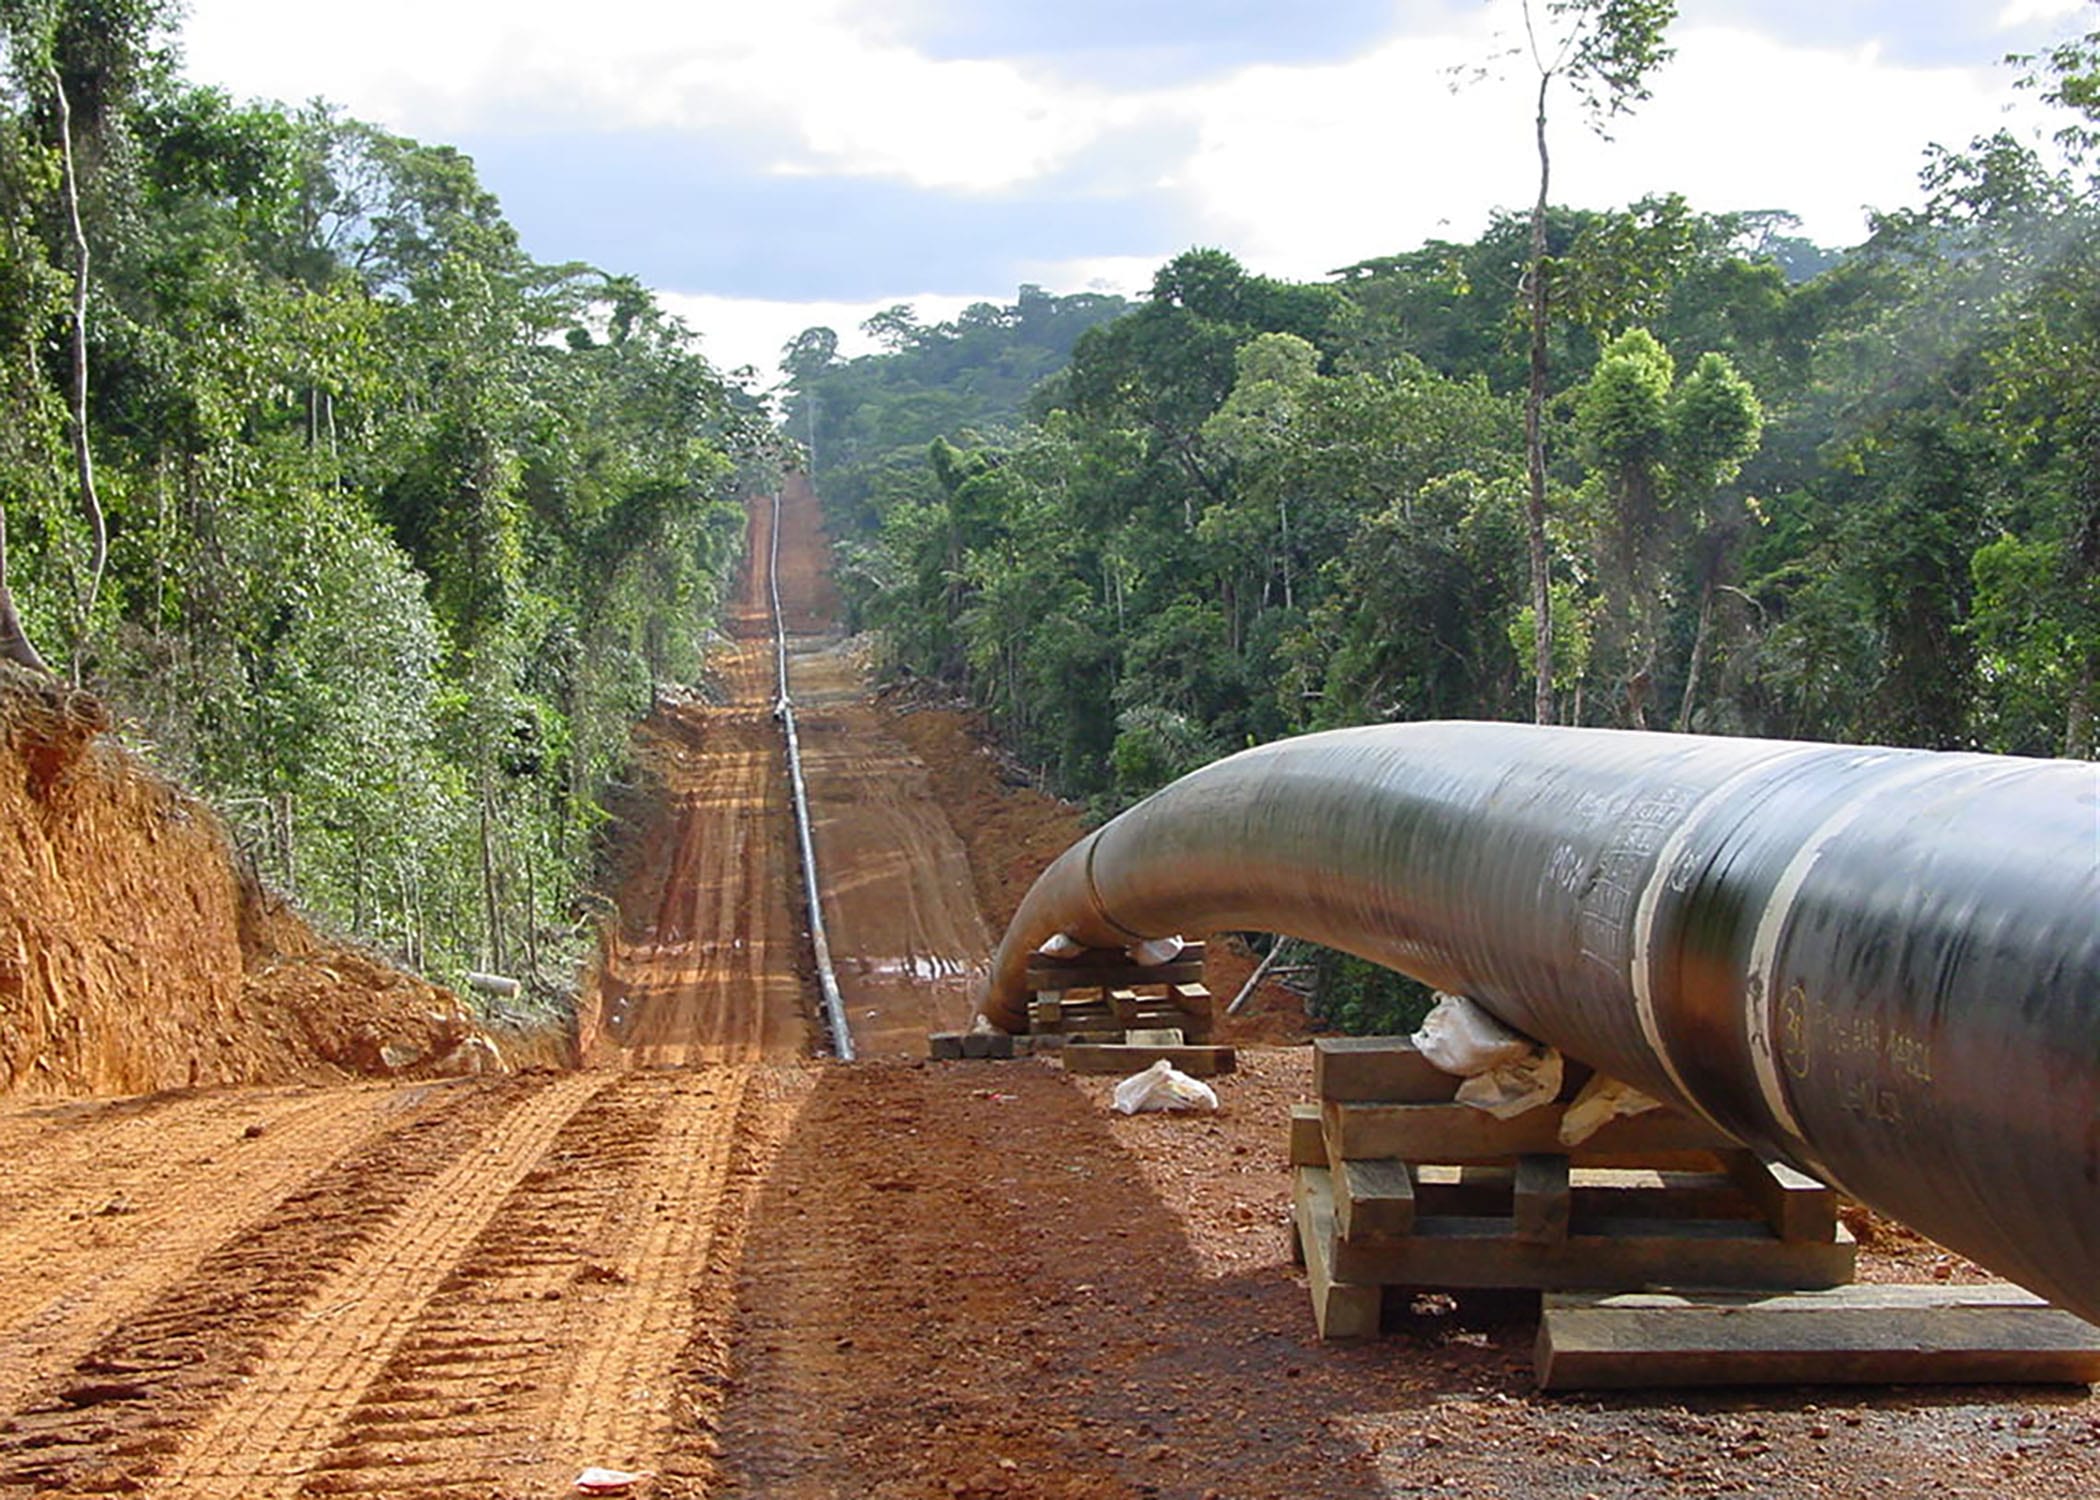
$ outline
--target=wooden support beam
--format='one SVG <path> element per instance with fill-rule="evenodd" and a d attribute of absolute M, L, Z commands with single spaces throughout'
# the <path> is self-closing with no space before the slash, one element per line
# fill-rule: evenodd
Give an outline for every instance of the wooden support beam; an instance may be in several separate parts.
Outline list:
<path fill-rule="evenodd" d="M 1191 1042 L 1208 1042 L 1214 1034 L 1216 1022 L 1216 1009 L 1213 998 L 1206 986 L 1200 983 L 1182 983 L 1173 986 L 1171 992 L 1173 1002 L 1180 1012 L 1182 1018 L 1177 1024 L 1182 1025 Z"/>
<path fill-rule="evenodd" d="M 1846 1231 L 1829 1245 L 1778 1241 L 1761 1223 L 1703 1221 L 1598 1220 L 1552 1245 L 1518 1241 L 1509 1218 L 1443 1218 L 1417 1214 L 1412 1235 L 1392 1241 L 1336 1241 L 1334 1275 L 1351 1283 L 1433 1288 L 1619 1289 L 1654 1285 L 1794 1289 L 1839 1286 L 1852 1280 L 1856 1247 Z"/>
<path fill-rule="evenodd" d="M 1859 1285 L 1789 1294 L 1547 1294 L 1534 1358 L 1538 1383 L 1548 1390 L 1769 1384 L 2058 1383 L 2082 1385 L 2100 1381 L 2100 1330 L 2016 1287 L 1924 1285 Z"/>
<path fill-rule="evenodd" d="M 1318 1333 L 1322 1339 L 1335 1340 L 1373 1337 L 1379 1332 L 1383 1298 L 1381 1286 L 1347 1283 L 1335 1275 L 1333 1257 L 1337 1234 L 1330 1174 L 1323 1168 L 1302 1168 L 1295 1174 L 1294 1213 L 1297 1242 L 1302 1254 Z"/>
<path fill-rule="evenodd" d="M 1545 1105 L 1507 1120 L 1461 1104 L 1401 1104 L 1322 1101 L 1329 1160 L 1395 1158 L 1417 1163 L 1513 1162 L 1519 1155 L 1559 1153 L 1558 1129 L 1565 1105 Z M 1628 1158 L 1647 1159 L 1652 1153 L 1707 1152 L 1735 1148 L 1735 1143 L 1709 1126 L 1669 1110 L 1657 1109 L 1610 1122 L 1569 1155 L 1576 1164 L 1595 1164 Z"/>
<path fill-rule="evenodd" d="M 1330 1173 L 1338 1235 L 1349 1240 L 1390 1238 L 1410 1234 L 1417 1215 L 1412 1175 L 1406 1163 L 1386 1159 L 1335 1162 Z"/>
<path fill-rule="evenodd" d="M 1574 1166 L 1570 1168 L 1570 1223 L 1578 1233 L 1587 1221 L 1600 1219 L 1723 1220 L 1764 1221 L 1761 1211 L 1722 1173 Z M 1428 1164 L 1413 1168 L 1418 1213 L 1446 1217 L 1514 1216 L 1515 1173 L 1512 1168 Z"/>
<path fill-rule="evenodd" d="M 1319 1099 L 1341 1102 L 1403 1102 L 1438 1103 L 1451 1101 L 1462 1080 L 1433 1066 L 1404 1036 L 1322 1037 L 1314 1039 L 1314 1093 Z"/>
<path fill-rule="evenodd" d="M 1527 1244 L 1549 1245 L 1561 1243 L 1568 1237 L 1571 1212 L 1570 1171 L 1567 1156 L 1555 1154 L 1529 1154 L 1519 1157 L 1514 1170 L 1513 1211 L 1514 1237 Z"/>
<path fill-rule="evenodd" d="M 1765 1162 L 1746 1149 L 1722 1154 L 1722 1166 L 1729 1177 L 1756 1206 L 1778 1237 L 1788 1240 L 1828 1240 L 1837 1220 L 1837 1195 L 1830 1187 L 1784 1164 Z"/>
<path fill-rule="evenodd" d="M 1289 1164 L 1293 1166 L 1328 1167 L 1326 1154 L 1319 1107 L 1315 1104 L 1294 1104 L 1291 1108 L 1288 1143 Z"/>
<path fill-rule="evenodd" d="M 1206 1078 L 1236 1071 L 1236 1053 L 1232 1047 L 1216 1045 L 1189 1045 L 1177 1047 L 1132 1046 L 1117 1042 L 1109 1044 L 1072 1042 L 1061 1050 L 1067 1071 L 1075 1074 L 1124 1076 L 1140 1071 L 1162 1058 L 1189 1076 Z"/>
<path fill-rule="evenodd" d="M 1147 966 L 1135 964 L 1121 950 L 1090 950 L 1069 958 L 1055 958 L 1039 954 L 1030 958 L 1025 972 L 1025 987 L 1039 992 L 1088 987 L 1108 987 L 1200 981 L 1203 973 L 1204 946 L 1192 943 L 1169 963 Z"/>

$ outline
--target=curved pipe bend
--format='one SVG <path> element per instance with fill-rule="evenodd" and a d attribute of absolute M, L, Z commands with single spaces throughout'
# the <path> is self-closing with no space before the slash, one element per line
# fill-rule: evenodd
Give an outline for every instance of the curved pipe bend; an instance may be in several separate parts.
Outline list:
<path fill-rule="evenodd" d="M 1419 723 L 1337 731 L 1252 749 L 1182 778 L 1061 855 L 1025 898 L 997 952 L 982 1011 L 995 1025 L 1025 1029 L 1027 957 L 1058 931 L 1096 947 L 1138 938 L 1237 929 L 1279 932 L 1333 946 L 1478 1000 L 1511 1025 L 1695 1114 L 2098 1323 L 2100 1319 L 2100 767 L 2082 762 L 1492 723 Z"/>

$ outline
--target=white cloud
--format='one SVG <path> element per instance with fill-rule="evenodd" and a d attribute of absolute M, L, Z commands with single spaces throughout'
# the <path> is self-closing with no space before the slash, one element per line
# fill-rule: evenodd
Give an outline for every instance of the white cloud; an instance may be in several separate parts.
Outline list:
<path fill-rule="evenodd" d="M 2034 23 L 2054 21 L 2075 14 L 2087 0 L 2009 0 L 1997 17 L 1997 27 L 2002 30 L 2009 30 Z"/>
<path fill-rule="evenodd" d="M 1304 277 L 1436 237 L 1469 239 L 1496 207 L 1527 207 L 1537 184 L 1530 79 L 1514 76 L 1451 92 L 1442 86 L 1446 67 L 1483 54 L 1477 38 L 1403 40 L 1361 59 L 1328 68 L 1252 69 L 1185 101 L 1202 126 L 1201 145 L 1178 178 L 1202 216 L 1204 232 L 1263 270 Z M 1679 190 L 1702 211 L 1781 207 L 1801 215 L 1805 234 L 1834 246 L 1863 236 L 1863 209 L 1911 202 L 1924 147 L 1937 140 L 1955 146 L 2003 124 L 2027 121 L 2002 69 L 1895 66 L 1863 47 L 1849 52 L 1788 45 L 1747 31 L 1708 27 L 1678 32 L 1676 58 L 1653 78 L 1654 98 L 1615 125 L 1612 142 L 1592 136 L 1565 90 L 1557 94 L 1549 125 L 1554 201 L 1590 207 L 1622 205 L 1646 194 Z"/>
<path fill-rule="evenodd" d="M 197 0 L 185 36 L 193 73 L 242 91 L 298 99 L 320 94 L 410 134 L 562 129 L 683 131 L 738 137 L 777 153 L 777 169 L 891 177 L 928 188 L 988 192 L 1037 178 L 1132 117 L 1128 105 L 1098 91 L 1053 83 L 1005 60 L 934 60 L 886 36 L 849 0 L 774 0 L 759 6 L 700 6 L 661 0 L 599 0 L 584 12 L 552 0 L 516 0 L 508 5 L 366 0 L 355 26 L 332 30 L 325 47 L 312 43 L 306 11 L 278 0 Z"/>
<path fill-rule="evenodd" d="M 196 76 L 282 97 L 328 94 L 356 112 L 422 136 L 647 127 L 689 134 L 698 149 L 742 155 L 786 174 L 879 176 L 930 189 L 975 194 L 1019 193 L 1120 132 L 1139 130 L 1155 147 L 1187 137 L 1197 144 L 1149 189 L 1177 226 L 1162 256 L 1193 242 L 1221 244 L 1261 270 L 1303 277 L 1435 237 L 1471 238 L 1494 207 L 1527 205 L 1535 182 L 1529 79 L 1517 75 L 1452 93 L 1446 70 L 1490 55 L 1489 22 L 1510 7 L 1465 8 L 1442 34 L 1403 36 L 1345 63 L 1256 67 L 1190 85 L 1113 93 L 1040 74 L 1012 61 L 930 59 L 898 38 L 905 0 L 772 0 L 764 6 L 691 5 L 659 0 L 600 0 L 585 13 L 557 0 L 514 0 L 508 5 L 367 0 L 358 22 L 313 45 L 305 11 L 277 0 L 196 0 L 187 38 Z M 1596 208 L 1676 189 L 1701 209 L 1788 208 L 1816 240 L 1841 245 L 1861 236 L 1863 207 L 1910 202 L 1923 147 L 1934 140 L 1957 145 L 2008 120 L 2009 74 L 1982 59 L 1975 68 L 1899 66 L 1867 42 L 1850 50 L 1790 45 L 1751 30 L 1684 24 L 1673 36 L 1679 55 L 1654 77 L 1654 96 L 1604 144 L 1591 137 L 1563 91 L 1553 114 L 1554 199 Z M 2005 17 L 2055 17 L 2076 8 L 2059 0 L 2008 0 Z M 1151 273 L 1125 254 L 1109 278 L 1117 287 L 1140 287 Z M 787 305 L 714 300 L 716 320 Z"/>

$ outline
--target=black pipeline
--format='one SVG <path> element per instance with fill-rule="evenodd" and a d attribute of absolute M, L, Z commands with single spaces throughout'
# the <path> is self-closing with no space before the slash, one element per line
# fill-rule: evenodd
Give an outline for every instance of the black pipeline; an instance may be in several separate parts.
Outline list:
<path fill-rule="evenodd" d="M 1282 932 L 1339 948 L 1480 1001 L 1511 1025 L 1695 1114 L 2096 1322 L 2100 1322 L 2100 768 L 2086 763 L 1876 748 L 1484 723 L 1422 723 L 1335 731 L 1246 751 L 1176 782 L 1068 849 L 1025 898 L 997 953 L 983 1011 L 998 1026 L 1023 1028 L 1027 955 L 1059 931 L 1093 947 L 1173 934 L 1239 929 Z"/>

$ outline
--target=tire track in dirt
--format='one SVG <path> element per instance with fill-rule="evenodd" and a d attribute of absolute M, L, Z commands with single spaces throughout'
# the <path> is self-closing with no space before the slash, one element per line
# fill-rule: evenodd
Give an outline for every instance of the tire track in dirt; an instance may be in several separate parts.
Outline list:
<path fill-rule="evenodd" d="M 223 1096 L 206 1109 L 157 1114 L 161 1130 L 154 1161 L 121 1161 L 117 1171 L 86 1176 L 89 1163 L 51 1180 L 43 1194 L 0 1231 L 0 1317 L 0 1411 L 12 1410 L 32 1385 L 82 1358 L 99 1337 L 149 1304 L 161 1290 L 190 1274 L 206 1255 L 261 1220 L 302 1183 L 382 1130 L 405 1096 L 387 1089 Z"/>
<path fill-rule="evenodd" d="M 352 1406 L 300 1492 L 316 1495 L 413 1492 L 428 1496 L 497 1494 L 568 1456 L 547 1442 L 547 1416 L 578 1369 L 578 1347 L 603 1309 L 599 1289 L 618 1290 L 623 1274 L 614 1251 L 631 1235 L 650 1193 L 649 1169 L 676 1101 L 687 1092 L 715 1095 L 715 1082 L 627 1072 L 570 1117 L 447 1272 Z"/>
<path fill-rule="evenodd" d="M 780 1500 L 925 1500 L 944 1495 L 1062 1500 L 1363 1495 L 1371 1493 L 1361 1446 L 1333 1429 L 1334 1395 L 1302 1378 L 1311 1340 L 1303 1293 L 1282 1256 L 1207 1276 L 1182 1218 L 1156 1192 L 1100 1104 L 1061 1072 L 1035 1062 L 926 1064 L 880 1060 L 821 1073 L 816 1093 L 783 1144 L 753 1215 L 739 1283 L 732 1389 L 722 1417 L 723 1475 L 710 1493 Z M 1217 1122 L 1181 1119 L 1179 1133 L 1218 1139 L 1218 1156 L 1235 1161 Z M 1266 1113 L 1258 1139 L 1276 1140 Z"/>
<path fill-rule="evenodd" d="M 482 1143 L 459 1154 L 419 1186 L 370 1240 L 311 1293 L 310 1310 L 266 1351 L 254 1370 L 197 1428 L 172 1459 L 157 1493 L 169 1497 L 257 1497 L 289 1493 L 340 1429 L 345 1418 L 490 1217 L 539 1160 L 568 1120 L 609 1082 L 605 1075 L 578 1074 L 547 1083 L 497 1121 Z"/>
<path fill-rule="evenodd" d="M 733 1330 L 737 1321 L 740 1281 L 748 1238 L 769 1186 L 780 1150 L 830 1069 L 768 1065 L 752 1070 L 734 1126 L 727 1175 L 715 1206 L 703 1265 L 689 1268 L 688 1337 L 672 1372 L 677 1415 L 652 1463 L 663 1500 L 704 1500 L 718 1491 L 722 1481 L 721 1450 L 716 1438 L 733 1388 Z"/>
<path fill-rule="evenodd" d="M 807 1051 L 806 997 L 797 970 L 799 940 L 789 900 L 785 789 L 775 728 L 763 710 L 685 706 L 668 711 L 678 737 L 674 752 L 653 757 L 668 794 L 668 835 L 644 866 L 658 870 L 622 892 L 622 910 L 645 914 L 614 943 L 598 980 L 599 1024 L 589 1061 L 624 1068 L 798 1057 Z"/>
<path fill-rule="evenodd" d="M 763 563 L 771 554 L 772 506 L 759 499 L 750 503 L 744 569 L 728 617 L 729 640 L 709 660 L 726 704 L 679 704 L 660 710 L 641 735 L 641 749 L 661 785 L 664 808 L 620 897 L 621 933 L 608 949 L 583 1026 L 590 1062 L 615 1067 L 786 1059 L 809 1051 L 811 994 L 802 977 L 806 959 L 780 731 L 769 713 L 776 688 L 769 598 Z M 967 1024 L 971 974 L 991 949 L 965 852 L 922 764 L 885 727 L 887 713 L 868 702 L 863 664 L 837 644 L 837 607 L 818 500 L 801 476 L 791 476 L 781 492 L 779 570 L 782 616 L 790 635 L 791 686 L 805 725 L 803 743 L 825 911 L 856 1043 L 863 1053 L 918 1053 L 928 1032 Z"/>
<path fill-rule="evenodd" d="M 686 1086 L 674 1096 L 665 1125 L 646 1161 L 641 1183 L 655 1191 L 654 1203 L 609 1266 L 617 1278 L 614 1288 L 601 1289 L 602 1314 L 584 1304 L 583 1346 L 548 1433 L 551 1448 L 615 1467 L 641 1469 L 655 1464 L 681 1413 L 674 1373 L 680 1353 L 694 1334 L 692 1290 L 699 1268 L 707 1266 L 726 1211 L 725 1194 L 737 1155 L 751 1134 L 746 1101 L 753 1077 L 748 1069 L 700 1075 L 714 1081 L 710 1087 Z"/>
<path fill-rule="evenodd" d="M 493 1084 L 425 1086 L 392 1095 L 398 1125 L 314 1175 L 252 1228 L 217 1247 L 136 1315 L 109 1333 L 69 1370 L 39 1383 L 36 1394 L 0 1425 L 0 1495 L 59 1488 L 87 1494 L 133 1488 L 163 1468 L 188 1433 L 251 1374 L 319 1291 L 372 1242 L 388 1234 L 421 1190 L 482 1144 L 492 1128 L 547 1088 L 545 1079 L 515 1079 Z"/>
<path fill-rule="evenodd" d="M 742 1118 L 749 1070 L 724 1068 L 683 1074 L 631 1073 L 568 1121 L 539 1166 L 522 1180 L 461 1259 L 349 1414 L 343 1429 L 301 1491 L 308 1495 L 378 1494 L 483 1497 L 496 1493 L 554 1493 L 585 1464 L 648 1468 L 682 1412 L 672 1375 L 676 1358 L 692 1335 L 690 1283 L 705 1263 Z"/>

